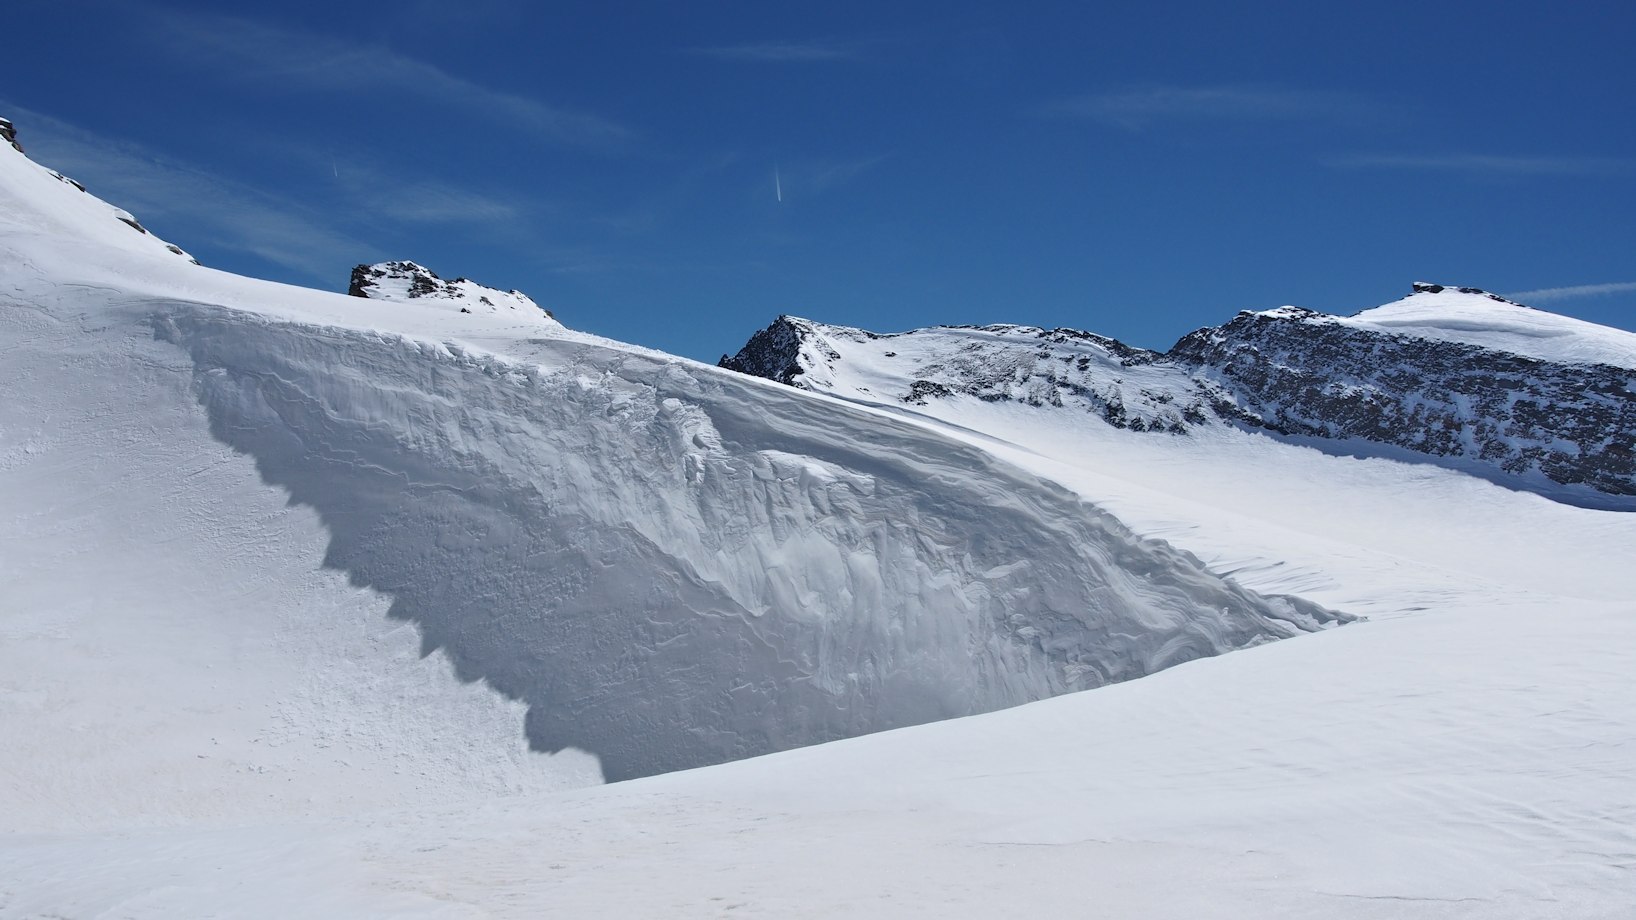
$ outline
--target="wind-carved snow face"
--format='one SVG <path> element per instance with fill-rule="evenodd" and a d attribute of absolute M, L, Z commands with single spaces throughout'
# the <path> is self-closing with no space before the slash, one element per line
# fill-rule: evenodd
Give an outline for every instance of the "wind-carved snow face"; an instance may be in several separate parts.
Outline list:
<path fill-rule="evenodd" d="M 332 533 L 326 563 L 393 598 L 391 615 L 417 624 L 426 649 L 444 649 L 460 674 L 530 704 L 526 730 L 536 749 L 580 748 L 599 756 L 608 779 L 625 779 L 1001 707 L 1142 675 L 1173 664 L 1321 627 L 1341 618 L 1301 600 L 1258 597 L 1208 573 L 1193 557 L 1136 537 L 1104 513 L 971 447 L 826 401 L 680 362 L 567 340 L 542 342 L 537 365 L 372 333 L 250 321 L 225 311 L 176 307 L 157 323 L 161 335 L 189 351 L 215 436 L 255 457 L 263 477 L 318 511 Z"/>

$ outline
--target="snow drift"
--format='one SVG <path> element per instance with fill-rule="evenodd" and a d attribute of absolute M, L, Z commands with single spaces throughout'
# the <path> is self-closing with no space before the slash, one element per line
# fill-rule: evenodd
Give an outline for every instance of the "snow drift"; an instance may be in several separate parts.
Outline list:
<path fill-rule="evenodd" d="M 984 917 L 1018 914 L 1238 918 L 1626 918 L 1633 914 L 1636 617 L 1626 569 L 1636 554 L 1636 516 L 1574 507 L 1432 466 L 1325 454 L 1228 424 L 1189 429 L 1190 436 L 1132 433 L 1134 418 L 1191 424 L 1150 377 L 1152 403 L 1116 402 L 1064 366 L 1133 381 L 1140 367 L 1084 335 L 966 329 L 970 363 L 947 363 L 918 404 L 899 401 L 889 362 L 868 379 L 842 375 L 852 407 L 551 327 L 524 309 L 462 312 L 457 298 L 379 302 L 256 282 L 188 264 L 99 202 L 0 149 L 0 576 L 0 918 L 755 916 Z M 1148 662 L 1284 632 L 1314 610 L 1243 595 L 1164 546 L 1136 540 L 1099 510 L 1193 550 L 1238 582 L 1372 615 L 1372 623 L 1199 661 L 1139 680 L 989 714 L 590 789 L 592 757 L 527 753 L 522 730 L 531 704 L 547 744 L 643 738 L 677 761 L 733 746 L 693 717 L 714 713 L 733 731 L 787 725 L 810 735 L 890 705 L 980 698 L 985 676 L 1023 687 L 1101 659 L 1096 635 Z M 859 597 L 888 584 L 913 589 L 876 614 Z M 526 704 L 454 678 L 449 659 L 468 677 L 493 675 Z M 985 621 L 1005 592 L 1032 620 Z M 970 382 L 961 371 L 1003 361 L 1012 375 Z M 645 761 L 610 748 L 614 770 L 638 771 Z"/>
<path fill-rule="evenodd" d="M 286 324 L 197 306 L 155 306 L 157 334 L 187 349 L 215 435 L 255 458 L 264 478 L 320 512 L 332 535 L 326 563 L 393 597 L 392 615 L 418 625 L 427 649 L 445 649 L 460 675 L 529 702 L 528 735 L 536 748 L 592 751 L 611 780 L 656 773 L 995 708 L 1141 676 L 1164 667 L 1333 623 L 1337 617 L 1301 600 L 1253 596 L 1164 544 L 1140 540 L 1103 512 L 970 448 L 900 423 L 680 361 L 585 342 L 536 340 L 526 361 L 369 331 Z"/>
<path fill-rule="evenodd" d="M 1256 596 L 1165 544 L 1139 539 L 1106 513 L 975 448 L 894 419 L 679 359 L 571 333 L 530 302 L 501 303 L 469 282 L 443 295 L 376 300 L 254 282 L 193 265 L 108 215 L 108 208 L 9 150 L 0 151 L 9 310 L 33 316 L 109 367 L 140 352 L 165 413 L 203 413 L 212 437 L 253 459 L 262 479 L 318 514 L 328 533 L 324 564 L 390 600 L 390 616 L 417 627 L 424 651 L 444 654 L 460 677 L 527 704 L 525 732 L 535 750 L 592 752 L 609 779 L 624 779 L 1007 706 L 1144 675 L 1170 665 L 1311 630 L 1345 619 L 1303 600 Z M 217 445 L 167 440 L 138 426 L 116 450 L 132 464 L 212 467 Z M 53 405 L 105 402 L 104 414 L 153 412 L 85 382 L 52 377 Z M 25 400 L 39 380 L 8 365 L 5 389 Z M 190 540 L 180 545 L 206 570 L 224 548 Z M 233 621 L 232 609 L 200 611 L 202 623 Z M 94 426 L 96 415 L 67 414 L 64 424 Z M 99 606 L 90 627 L 121 614 Z M 458 771 L 439 767 L 433 774 L 458 784 Z M 195 500 L 181 480 L 174 501 Z M 254 543 L 233 553 L 273 553 Z"/>

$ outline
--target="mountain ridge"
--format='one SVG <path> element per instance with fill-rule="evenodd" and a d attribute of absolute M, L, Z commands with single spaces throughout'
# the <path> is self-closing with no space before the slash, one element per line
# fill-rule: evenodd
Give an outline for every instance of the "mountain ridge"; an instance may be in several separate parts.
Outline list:
<path fill-rule="evenodd" d="M 1343 318 L 1297 307 L 1241 312 L 1226 324 L 1189 332 L 1165 353 L 1136 348 L 1095 333 L 1021 326 L 943 326 L 886 335 L 784 316 L 753 336 L 735 356 L 723 356 L 718 366 L 817 391 L 911 406 L 960 397 L 1054 409 L 1079 408 L 1118 428 L 1185 434 L 1206 424 L 1226 424 L 1331 442 L 1369 441 L 1441 464 L 1480 470 L 1523 488 L 1571 487 L 1615 497 L 1636 496 L 1636 370 L 1600 360 L 1559 360 L 1580 355 L 1617 361 L 1636 336 L 1532 309 L 1479 289 L 1418 282 L 1405 300 Z M 1472 321 L 1474 300 L 1499 317 L 1487 326 Z M 1516 338 L 1538 355 L 1501 347 Z M 1453 317 L 1436 326 L 1442 306 Z"/>

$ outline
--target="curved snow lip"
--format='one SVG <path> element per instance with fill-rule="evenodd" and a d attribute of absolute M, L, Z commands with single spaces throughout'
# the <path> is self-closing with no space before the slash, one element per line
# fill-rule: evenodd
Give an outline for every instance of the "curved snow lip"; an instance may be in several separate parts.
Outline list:
<path fill-rule="evenodd" d="M 332 537 L 324 563 L 393 598 L 390 615 L 418 625 L 425 650 L 445 649 L 460 676 L 529 703 L 526 733 L 536 750 L 584 749 L 599 757 L 608 780 L 626 779 L 997 708 L 1137 677 L 1187 661 L 1352 620 L 1295 597 L 1262 597 L 1207 571 L 1193 556 L 1135 536 L 1112 517 L 1061 488 L 926 430 L 688 362 L 565 339 L 535 340 L 535 364 L 390 334 L 297 324 L 212 306 L 167 304 L 153 316 L 156 335 L 187 350 L 215 438 L 254 457 L 263 478 L 319 512 Z"/>
<path fill-rule="evenodd" d="M 1448 286 L 1416 282 L 1414 293 L 1402 299 L 1335 320 L 1340 324 L 1421 338 L 1465 344 L 1560 364 L 1601 365 L 1627 370 L 1636 369 L 1636 333 L 1532 308 L 1476 288 Z"/>

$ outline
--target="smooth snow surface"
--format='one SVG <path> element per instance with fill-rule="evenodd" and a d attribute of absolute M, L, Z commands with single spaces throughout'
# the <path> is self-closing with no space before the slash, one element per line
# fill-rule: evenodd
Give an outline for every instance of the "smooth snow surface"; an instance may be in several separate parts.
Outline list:
<path fill-rule="evenodd" d="M 1482 292 L 1472 293 L 1456 288 L 1445 288 L 1438 292 L 1419 291 L 1393 303 L 1332 320 L 1344 325 L 1423 338 L 1464 343 L 1553 362 L 1603 364 L 1636 370 L 1636 334 L 1520 305 Z"/>
<path fill-rule="evenodd" d="M 31 164 L 1 151 L 0 279 L 0 754 L 0 917 L 974 917 L 1045 915 L 1163 918 L 1625 918 L 1636 914 L 1636 617 L 1627 569 L 1636 552 L 1636 516 L 1574 508 L 1435 467 L 1337 457 L 1228 429 L 1182 438 L 963 397 L 914 406 L 872 397 L 880 367 L 838 361 L 837 400 L 499 316 L 322 294 L 231 277 L 56 216 L 54 196 L 6 177 Z M 990 706 L 1112 677 L 1119 661 L 1150 668 L 1238 645 L 1257 645 L 1081 694 L 685 772 L 567 791 L 609 773 L 644 772 L 644 759 L 717 755 Z M 1323 615 L 1308 603 L 1268 601 L 1207 575 L 1178 550 L 1133 538 L 1126 527 L 1185 549 L 1241 585 L 1370 616 L 1371 621 L 1263 645 Z M 714 694 L 687 669 L 740 677 Z M 861 590 L 898 601 L 883 622 Z M 700 731 L 702 712 L 731 732 Z"/>

